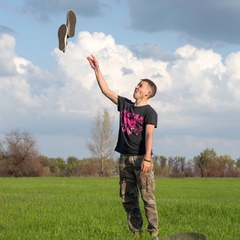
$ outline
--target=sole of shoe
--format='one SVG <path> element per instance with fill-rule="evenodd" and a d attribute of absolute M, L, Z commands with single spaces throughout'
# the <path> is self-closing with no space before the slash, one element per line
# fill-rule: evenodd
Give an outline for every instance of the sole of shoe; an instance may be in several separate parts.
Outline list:
<path fill-rule="evenodd" d="M 66 23 L 68 30 L 68 35 L 69 37 L 73 37 L 75 34 L 75 30 L 77 19 L 75 12 L 73 10 L 69 10 L 67 14 L 67 25 Z"/>
<path fill-rule="evenodd" d="M 64 24 L 63 24 L 59 27 L 58 32 L 59 48 L 61 51 L 65 52 L 66 48 L 67 34 L 67 26 Z"/>

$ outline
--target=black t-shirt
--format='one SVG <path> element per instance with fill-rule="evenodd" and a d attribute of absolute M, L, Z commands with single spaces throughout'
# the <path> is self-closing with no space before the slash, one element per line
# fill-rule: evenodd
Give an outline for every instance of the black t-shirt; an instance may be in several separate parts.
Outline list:
<path fill-rule="evenodd" d="M 142 106 L 138 107 L 135 107 L 133 102 L 129 99 L 118 96 L 118 110 L 120 113 L 120 119 L 119 128 L 118 141 L 115 150 L 116 151 L 122 154 L 129 155 L 145 155 L 145 140 L 146 124 L 153 124 L 157 128 L 157 114 L 153 108 L 149 105 Z"/>

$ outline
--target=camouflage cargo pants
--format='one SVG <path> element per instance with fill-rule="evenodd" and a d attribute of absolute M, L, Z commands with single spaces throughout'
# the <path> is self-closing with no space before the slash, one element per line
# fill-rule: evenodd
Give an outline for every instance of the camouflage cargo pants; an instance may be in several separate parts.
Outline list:
<path fill-rule="evenodd" d="M 126 156 L 121 154 L 119 162 L 120 174 L 120 195 L 122 199 L 122 203 L 125 210 L 127 214 L 127 218 L 129 227 L 133 232 L 142 230 L 143 220 L 140 209 L 139 202 L 139 191 L 144 204 L 145 215 L 148 221 L 148 231 L 156 236 L 158 232 L 158 215 L 156 206 L 155 195 L 154 197 L 155 184 L 153 168 L 153 163 L 151 163 L 151 170 L 147 173 L 143 174 L 141 171 L 141 164 L 143 160 L 144 156 Z"/>

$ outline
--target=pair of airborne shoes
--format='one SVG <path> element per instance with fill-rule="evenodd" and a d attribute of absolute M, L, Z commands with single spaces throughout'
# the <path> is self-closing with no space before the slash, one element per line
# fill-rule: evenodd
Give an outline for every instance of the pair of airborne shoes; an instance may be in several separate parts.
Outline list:
<path fill-rule="evenodd" d="M 59 49 L 60 50 L 64 52 L 65 52 L 67 43 L 67 39 L 73 37 L 75 34 L 75 29 L 77 20 L 75 12 L 73 10 L 69 10 L 67 13 L 66 20 L 66 24 L 62 24 L 59 28 L 58 31 Z"/>

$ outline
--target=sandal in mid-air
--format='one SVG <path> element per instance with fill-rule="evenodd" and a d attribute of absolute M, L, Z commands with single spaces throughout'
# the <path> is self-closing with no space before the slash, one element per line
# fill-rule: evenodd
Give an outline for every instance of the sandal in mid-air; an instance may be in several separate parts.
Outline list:
<path fill-rule="evenodd" d="M 59 27 L 58 32 L 59 50 L 65 52 L 67 44 L 67 39 L 75 36 L 75 30 L 77 19 L 75 12 L 73 10 L 69 10 L 67 13 L 66 20 L 66 24 L 63 24 Z"/>

